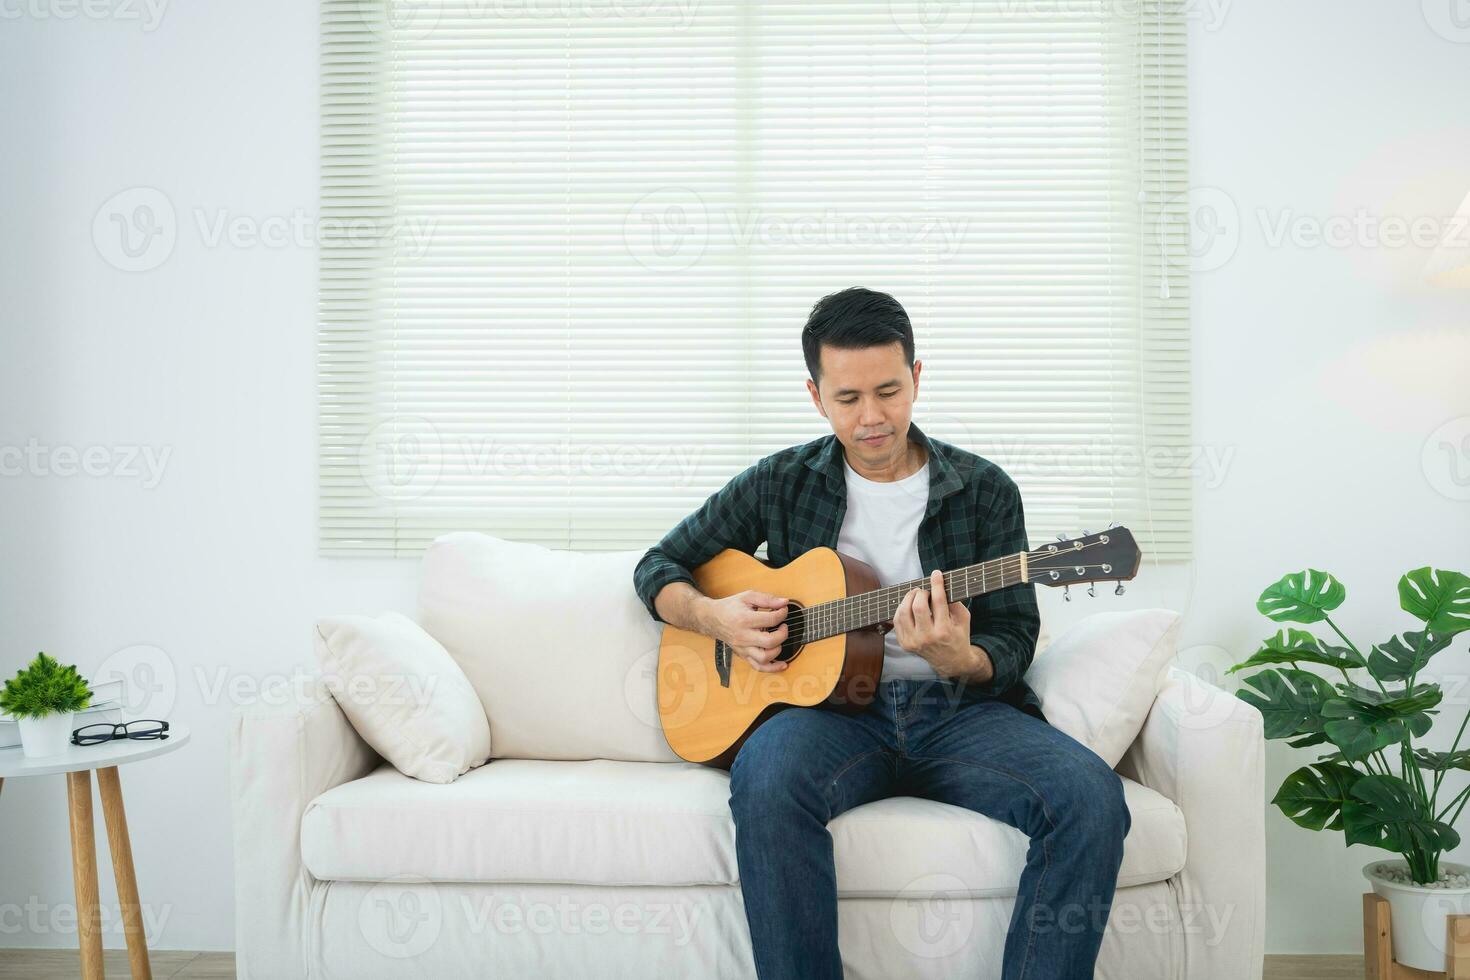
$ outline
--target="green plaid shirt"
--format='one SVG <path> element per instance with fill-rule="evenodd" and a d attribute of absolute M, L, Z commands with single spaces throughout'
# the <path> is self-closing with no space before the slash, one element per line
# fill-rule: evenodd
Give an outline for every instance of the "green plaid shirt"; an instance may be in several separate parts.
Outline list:
<path fill-rule="evenodd" d="M 766 541 L 768 564 L 780 568 L 816 546 L 836 549 L 846 509 L 846 487 L 842 445 L 833 433 L 774 453 L 746 468 L 683 520 L 641 558 L 633 573 L 635 590 L 653 618 L 661 622 L 653 600 L 672 581 L 694 582 L 691 571 L 728 547 L 752 554 Z M 946 571 L 1028 549 L 1021 497 L 1014 481 L 997 465 L 973 453 L 927 436 L 911 421 L 907 437 L 927 449 L 930 481 L 928 505 L 918 530 L 918 555 L 925 576 L 937 568 Z M 971 642 L 987 651 L 996 670 L 991 681 L 970 686 L 1045 720 L 1039 698 L 1022 679 L 1033 658 L 1040 623 L 1033 584 L 1022 584 L 965 600 L 971 615 Z"/>

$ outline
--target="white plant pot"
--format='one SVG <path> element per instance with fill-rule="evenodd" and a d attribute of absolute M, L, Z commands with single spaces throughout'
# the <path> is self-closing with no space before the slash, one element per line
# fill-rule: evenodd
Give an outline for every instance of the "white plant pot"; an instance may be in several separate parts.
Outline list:
<path fill-rule="evenodd" d="M 1379 868 L 1408 869 L 1405 860 L 1378 860 L 1363 867 L 1363 874 L 1371 883 L 1374 893 L 1388 901 L 1390 906 L 1393 959 L 1400 964 L 1422 970 L 1443 972 L 1446 967 L 1446 920 L 1449 915 L 1470 913 L 1470 888 L 1434 887 L 1400 883 L 1380 877 L 1376 873 Z M 1440 859 L 1439 871 L 1470 875 L 1470 866 Z"/>
<path fill-rule="evenodd" d="M 18 722 L 24 755 L 28 757 L 50 756 L 66 752 L 70 744 L 74 712 L 48 714 L 38 718 L 18 718 Z"/>

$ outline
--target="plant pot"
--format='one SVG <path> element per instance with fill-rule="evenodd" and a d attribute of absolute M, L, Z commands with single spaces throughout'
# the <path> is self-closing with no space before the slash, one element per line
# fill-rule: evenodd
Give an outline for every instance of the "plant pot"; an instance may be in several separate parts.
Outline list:
<path fill-rule="evenodd" d="M 1375 893 L 1390 902 L 1393 960 L 1402 965 L 1422 970 L 1443 972 L 1446 968 L 1446 920 L 1449 915 L 1470 913 L 1470 887 L 1432 887 L 1401 883 L 1379 876 L 1378 869 L 1385 867 L 1407 872 L 1407 862 L 1403 860 L 1379 860 L 1366 865 L 1363 870 Z M 1470 876 L 1470 866 L 1442 860 L 1438 863 L 1440 872 Z"/>
<path fill-rule="evenodd" d="M 50 756 L 66 752 L 70 744 L 74 712 L 51 713 L 37 718 L 23 717 L 18 719 L 23 754 L 28 757 Z"/>

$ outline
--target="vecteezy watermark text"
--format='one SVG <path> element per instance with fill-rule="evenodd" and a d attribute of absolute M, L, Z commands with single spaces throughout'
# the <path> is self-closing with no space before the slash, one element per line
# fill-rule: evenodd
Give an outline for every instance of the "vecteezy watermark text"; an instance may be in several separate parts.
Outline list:
<path fill-rule="evenodd" d="M 33 437 L 24 445 L 0 445 L 0 477 L 70 477 L 80 475 L 92 477 L 140 478 L 143 489 L 153 489 L 160 483 L 172 452 L 172 446 L 124 445 L 113 446 L 97 445 L 79 447 L 72 445 L 45 445 Z"/>
<path fill-rule="evenodd" d="M 391 219 L 331 217 L 312 214 L 300 208 L 273 214 L 246 213 L 223 207 L 194 206 L 185 212 L 187 220 L 182 222 L 170 197 L 155 187 L 133 187 L 117 193 L 101 205 L 94 216 L 92 228 L 94 244 L 100 256 L 111 266 L 125 272 L 145 272 L 162 266 L 173 253 L 182 229 L 192 229 L 195 239 L 204 249 L 369 248 L 393 247 L 398 257 L 409 262 L 422 257 L 430 247 L 438 221 L 434 216 L 397 216 Z"/>
<path fill-rule="evenodd" d="M 0 20 L 32 19 L 37 20 L 71 20 L 79 18 L 90 20 L 138 21 L 143 32 L 152 32 L 159 26 L 169 0 L 0 0 Z"/>

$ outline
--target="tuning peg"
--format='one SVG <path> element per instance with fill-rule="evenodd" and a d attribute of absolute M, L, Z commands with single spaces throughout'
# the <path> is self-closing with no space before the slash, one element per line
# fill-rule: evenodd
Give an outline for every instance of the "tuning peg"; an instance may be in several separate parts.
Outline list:
<path fill-rule="evenodd" d="M 1108 524 L 1106 529 L 1110 529 L 1116 527 L 1117 525 L 1116 521 L 1110 521 Z"/>
<path fill-rule="evenodd" d="M 1070 602 L 1070 584 L 1064 586 L 1064 601 Z"/>
<path fill-rule="evenodd" d="M 1120 579 L 1117 583 L 1114 593 L 1114 595 L 1123 595 L 1125 591 L 1123 584 Z"/>
<path fill-rule="evenodd" d="M 1067 540 L 1067 535 L 1064 533 L 1058 533 L 1056 536 L 1058 541 L 1063 541 Z"/>
<path fill-rule="evenodd" d="M 1087 592 L 1089 597 L 1095 597 L 1095 582 L 1089 583 Z"/>

